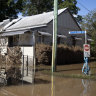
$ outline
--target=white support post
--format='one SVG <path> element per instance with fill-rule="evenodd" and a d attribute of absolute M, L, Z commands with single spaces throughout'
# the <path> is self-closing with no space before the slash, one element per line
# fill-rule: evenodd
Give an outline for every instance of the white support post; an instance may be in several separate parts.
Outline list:
<path fill-rule="evenodd" d="M 85 44 L 87 44 L 87 31 L 85 29 Z"/>
<path fill-rule="evenodd" d="M 33 75 L 34 74 L 33 80 L 35 77 L 35 73 L 36 61 L 36 51 L 35 53 L 36 49 L 35 51 L 36 47 L 36 42 L 35 37 L 35 33 L 33 31 L 33 61 L 34 71 Z"/>

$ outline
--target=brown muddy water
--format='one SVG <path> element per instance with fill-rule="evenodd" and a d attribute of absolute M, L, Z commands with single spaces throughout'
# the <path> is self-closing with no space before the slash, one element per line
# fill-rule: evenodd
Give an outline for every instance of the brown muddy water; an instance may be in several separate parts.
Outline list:
<path fill-rule="evenodd" d="M 52 77 L 45 75 L 43 76 L 39 76 L 41 77 L 36 78 L 35 84 L 26 84 L 22 83 L 21 85 L 15 86 L 9 86 L 0 88 L 0 96 L 96 96 L 96 81 L 89 80 L 85 79 L 78 79 L 70 78 L 54 77 L 52 79 Z"/>

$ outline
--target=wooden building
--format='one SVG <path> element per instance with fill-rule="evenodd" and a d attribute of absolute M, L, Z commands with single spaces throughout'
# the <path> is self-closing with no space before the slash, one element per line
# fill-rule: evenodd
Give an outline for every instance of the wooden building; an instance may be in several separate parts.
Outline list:
<path fill-rule="evenodd" d="M 6 38 L 6 43 L 7 42 L 9 42 L 5 44 L 6 46 L 5 46 L 7 49 L 7 46 L 12 47 L 15 46 L 20 46 L 23 54 L 25 57 L 24 61 L 26 64 L 26 60 L 30 60 L 28 61 L 32 66 L 34 61 L 34 68 L 35 66 L 35 44 L 37 43 L 41 43 L 48 44 L 52 45 L 53 31 L 53 11 L 49 12 L 36 15 L 29 16 L 16 19 L 13 20 L 3 26 L 2 25 L 2 21 L 0 24 L 1 24 L 0 26 L 1 30 L 0 35 L 2 44 Z M 61 44 L 66 44 L 70 46 L 79 46 L 83 47 L 84 41 L 84 34 L 77 34 L 71 35 L 70 36 L 69 31 L 81 31 L 81 29 L 77 22 L 76 21 L 73 16 L 70 12 L 68 8 L 66 8 L 58 10 L 58 27 L 57 42 L 58 44 L 63 43 Z M 29 57 L 28 58 L 28 59 L 25 58 Z"/>
<path fill-rule="evenodd" d="M 2 33 L 3 38 L 4 37 L 8 37 L 9 42 L 9 46 L 17 45 L 22 46 L 32 46 L 34 40 L 32 39 L 33 35 L 32 34 L 34 33 L 36 37 L 36 43 L 41 43 L 50 44 L 51 46 L 52 42 L 53 26 L 53 11 L 51 12 L 44 13 L 36 15 L 35 15 L 24 17 L 16 22 L 14 25 L 14 22 L 11 26 L 7 26 Z M 81 30 L 78 24 L 71 13 L 70 12 L 68 8 L 66 8 L 58 10 L 58 38 L 57 40 L 58 44 L 62 43 L 64 44 L 68 44 L 66 45 L 73 46 L 71 45 L 75 46 L 77 45 L 82 47 L 84 43 L 84 35 L 80 34 L 82 35 L 69 35 L 69 31 L 79 31 Z"/>

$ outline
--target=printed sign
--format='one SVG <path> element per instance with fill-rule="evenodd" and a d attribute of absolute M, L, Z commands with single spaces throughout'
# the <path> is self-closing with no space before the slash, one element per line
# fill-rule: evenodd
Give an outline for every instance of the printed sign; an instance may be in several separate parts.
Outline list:
<path fill-rule="evenodd" d="M 87 31 L 70 31 L 69 34 L 83 34 Z"/>
<path fill-rule="evenodd" d="M 89 44 L 85 44 L 83 45 L 84 49 L 84 57 L 90 57 L 90 45 Z"/>

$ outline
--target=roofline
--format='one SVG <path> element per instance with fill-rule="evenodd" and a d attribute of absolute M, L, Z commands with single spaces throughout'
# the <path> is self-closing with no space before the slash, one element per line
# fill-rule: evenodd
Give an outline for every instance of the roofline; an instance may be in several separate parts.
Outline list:
<path fill-rule="evenodd" d="M 73 16 L 68 7 L 67 9 L 68 11 L 71 16 L 75 22 L 78 27 L 79 27 L 80 31 L 82 31 L 81 27 L 79 25 Z"/>
<path fill-rule="evenodd" d="M 47 24 L 48 24 L 53 21 L 54 17 L 54 10 L 53 12 L 53 19 L 48 22 Z M 68 9 L 69 8 L 64 8 L 66 9 L 59 14 L 58 15 L 58 16 Z M 60 10 L 59 8 L 58 11 Z"/>
<path fill-rule="evenodd" d="M 78 27 L 79 27 L 80 31 L 82 31 L 81 27 L 79 25 L 73 16 L 69 9 L 70 8 L 66 8 L 65 10 L 61 12 L 58 16 L 62 14 L 64 11 L 68 10 L 69 13 L 75 22 Z M 53 19 L 47 23 L 48 24 L 53 21 Z"/>
<path fill-rule="evenodd" d="M 30 27 L 20 28 L 19 29 L 15 28 L 17 29 L 3 31 L 2 33 L 5 32 L 6 33 L 7 32 L 18 31 L 31 29 L 41 27 L 46 27 L 48 25 L 41 25 L 37 26 Z"/>

